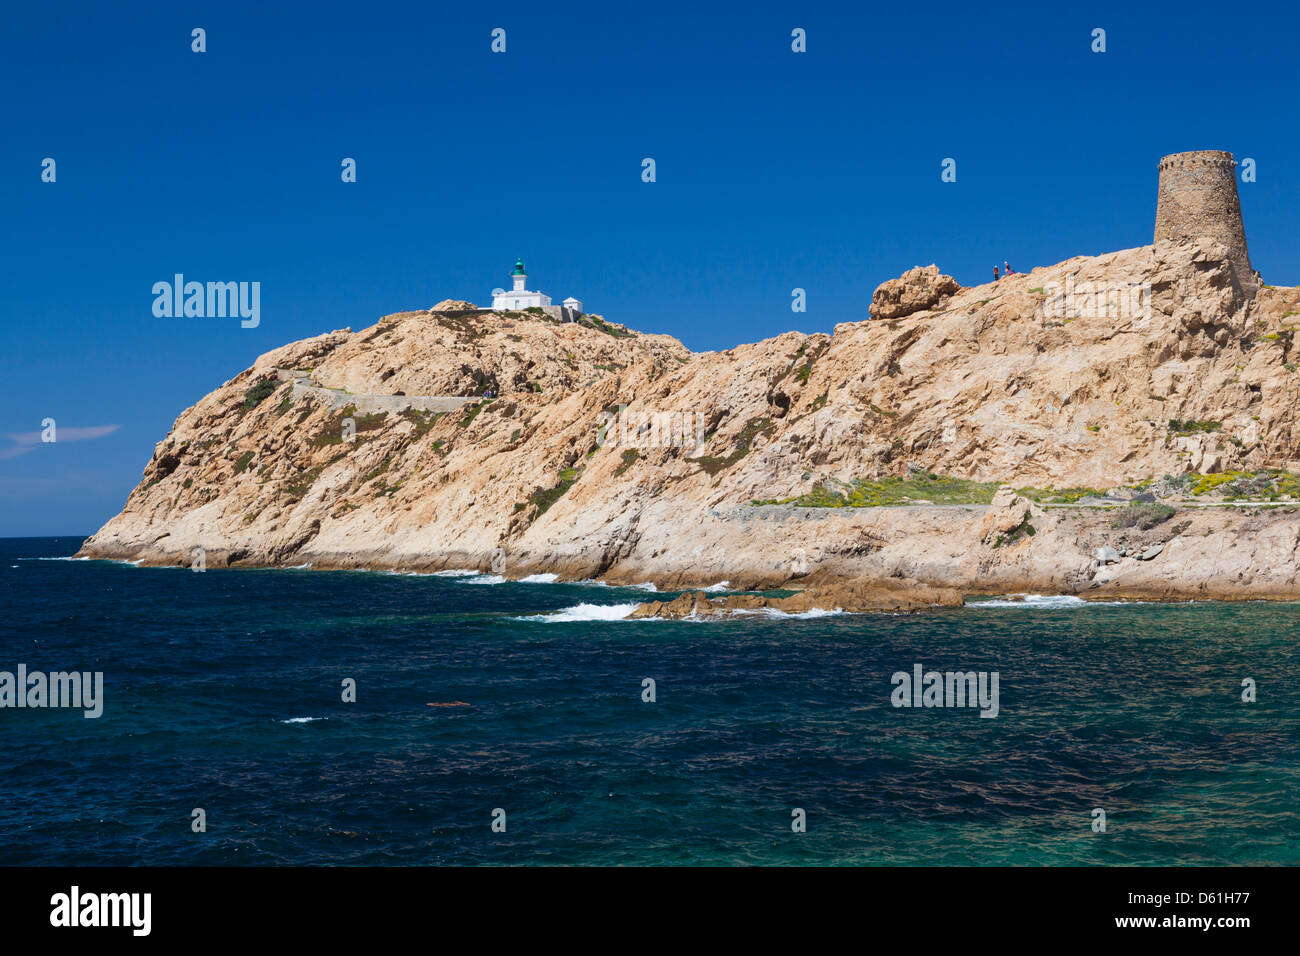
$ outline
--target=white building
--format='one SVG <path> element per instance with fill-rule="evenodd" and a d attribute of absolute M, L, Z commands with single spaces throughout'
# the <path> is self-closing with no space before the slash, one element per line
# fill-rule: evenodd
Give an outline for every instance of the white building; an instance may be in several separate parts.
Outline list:
<path fill-rule="evenodd" d="M 509 290 L 493 289 L 491 311 L 497 312 L 525 310 L 531 308 L 540 308 L 546 313 L 564 321 L 574 321 L 581 315 L 582 303 L 574 297 L 565 298 L 562 306 L 554 306 L 549 296 L 539 291 L 526 289 L 527 273 L 522 259 L 518 259 L 511 273 L 513 288 Z"/>
<path fill-rule="evenodd" d="M 493 299 L 492 310 L 497 311 L 518 310 L 534 307 L 543 307 L 552 305 L 550 297 L 538 291 L 531 291 L 526 289 L 527 274 L 522 259 L 518 259 L 511 273 L 513 288 L 509 291 L 498 289 L 493 291 Z"/>

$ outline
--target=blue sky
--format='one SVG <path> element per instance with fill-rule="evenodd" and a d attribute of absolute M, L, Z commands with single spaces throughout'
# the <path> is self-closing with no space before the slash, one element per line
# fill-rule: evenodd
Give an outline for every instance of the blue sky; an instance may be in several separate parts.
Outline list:
<path fill-rule="evenodd" d="M 1240 186 L 1252 262 L 1272 284 L 1300 284 L 1295 228 L 1300 140 L 1294 65 L 1269 39 L 1296 35 L 1300 15 L 1290 6 L 1159 5 L 1115 4 L 895 4 L 883 11 L 862 3 L 626 4 L 277 4 L 145 2 L 81 8 L 59 3 L 7 3 L 0 14 L 0 252 L 2 413 L 0 436 L 0 536 L 90 533 L 117 511 L 179 412 L 280 344 L 453 297 L 484 303 L 522 255 L 534 287 L 641 330 L 673 334 L 698 351 L 864 318 L 873 287 L 914 265 L 934 262 L 965 284 L 984 282 L 1005 258 L 1020 270 L 1151 241 L 1158 159 L 1167 152 L 1218 147 L 1257 160 L 1258 181 Z M 244 330 L 237 319 L 154 318 L 151 285 L 178 272 L 199 281 L 260 281 L 261 325 Z M 61 441 L 31 444 L 46 417 L 56 420 Z M 357 159 L 357 183 L 340 182 L 342 158 Z M 191 28 L 207 30 L 207 53 L 191 53 Z M 806 29 L 808 53 L 790 52 L 793 28 Z M 792 288 L 807 290 L 807 312 L 790 312 Z M 1107 52 L 1090 52 L 1093 28 L 1107 30 Z M 943 158 L 957 160 L 957 182 L 940 182 Z M 656 159 L 657 182 L 641 182 L 642 158 Z M 506 53 L 490 52 L 493 28 L 506 29 Z M 43 158 L 56 159 L 57 182 L 41 182 Z"/>

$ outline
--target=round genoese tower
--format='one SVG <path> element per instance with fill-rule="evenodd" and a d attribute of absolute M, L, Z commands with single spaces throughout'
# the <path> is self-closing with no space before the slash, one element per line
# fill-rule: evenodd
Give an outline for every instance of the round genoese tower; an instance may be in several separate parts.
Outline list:
<path fill-rule="evenodd" d="M 1162 158 L 1159 164 L 1158 200 L 1154 240 L 1207 237 L 1219 240 L 1227 247 L 1238 283 L 1246 291 L 1252 293 L 1257 290 L 1260 281 L 1250 264 L 1236 181 L 1236 163 L 1230 151 L 1203 150 L 1172 154 Z"/>

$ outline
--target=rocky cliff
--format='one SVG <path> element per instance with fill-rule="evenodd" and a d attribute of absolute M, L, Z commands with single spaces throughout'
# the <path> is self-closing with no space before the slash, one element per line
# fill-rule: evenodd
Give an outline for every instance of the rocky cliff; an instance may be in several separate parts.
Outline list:
<path fill-rule="evenodd" d="M 458 302 L 386 317 L 368 329 L 330 333 L 277 349 L 179 415 L 121 512 L 83 545 L 82 555 L 189 564 L 200 547 L 208 564 L 270 564 L 413 569 L 494 568 L 511 577 L 540 573 L 678 588 L 728 581 L 733 588 L 795 588 L 802 604 L 901 607 L 905 589 L 950 604 L 952 593 L 1063 592 L 1093 597 L 1300 597 L 1300 504 L 1294 328 L 1300 321 L 1300 289 L 1265 287 L 1252 296 L 1237 285 L 1224 247 L 1206 240 L 1162 243 L 1068 262 L 966 289 L 934 268 L 916 269 L 876 291 L 873 320 L 836 325 L 833 335 L 790 333 L 723 352 L 693 353 L 670 337 L 639 334 L 591 315 L 571 324 L 528 313 L 479 313 Z M 339 394 L 481 397 L 458 411 L 366 414 L 293 391 L 293 375 Z"/>

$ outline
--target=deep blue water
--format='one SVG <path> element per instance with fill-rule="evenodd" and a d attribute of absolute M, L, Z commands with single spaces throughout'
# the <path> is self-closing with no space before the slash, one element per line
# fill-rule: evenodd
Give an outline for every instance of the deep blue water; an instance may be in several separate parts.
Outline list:
<path fill-rule="evenodd" d="M 74 553 L 80 539 L 0 539 L 0 669 L 103 671 L 104 715 L 92 720 L 72 710 L 0 709 L 0 864 L 1225 864 L 1300 863 L 1300 604 L 1240 604 L 974 607 L 914 616 L 854 615 L 699 623 L 572 620 L 575 606 L 629 604 L 647 596 L 633 589 L 359 572 L 147 569 L 114 562 L 49 560 Z M 917 663 L 939 670 L 998 671 L 1001 714 L 986 720 L 970 709 L 891 707 L 891 674 Z M 1240 701 L 1245 676 L 1258 682 L 1258 702 Z M 191 810 L 206 810 L 207 833 L 191 833 Z M 807 812 L 807 833 L 791 833 L 791 810 Z M 1107 811 L 1107 833 L 1092 832 L 1092 808 Z M 646 676 L 658 682 L 655 704 L 640 699 Z M 357 702 L 340 700 L 344 678 L 357 681 Z M 506 833 L 489 828 L 494 808 L 506 810 Z"/>

